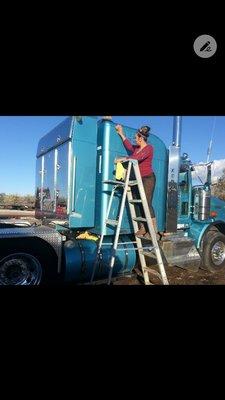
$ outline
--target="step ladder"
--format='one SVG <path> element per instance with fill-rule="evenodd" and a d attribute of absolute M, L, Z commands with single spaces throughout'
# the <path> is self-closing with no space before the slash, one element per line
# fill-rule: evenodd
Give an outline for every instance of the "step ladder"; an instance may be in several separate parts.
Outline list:
<path fill-rule="evenodd" d="M 116 252 L 120 250 L 117 246 L 124 245 L 124 243 L 119 243 L 119 238 L 124 210 L 126 205 L 126 200 L 128 201 L 133 227 L 136 233 L 138 230 L 138 222 L 145 222 L 147 224 L 151 239 L 146 239 L 143 237 L 136 236 L 135 242 L 131 242 L 136 245 L 135 249 L 130 249 L 138 252 L 143 275 L 144 279 L 145 285 L 150 285 L 152 284 L 149 279 L 149 274 L 150 272 L 159 277 L 164 285 L 168 285 L 169 283 L 166 274 L 159 245 L 157 241 L 156 235 L 151 217 L 139 168 L 138 161 L 136 160 L 128 160 L 121 163 L 126 164 L 127 170 L 125 181 L 118 181 L 112 180 L 104 181 L 104 183 L 114 185 L 111 194 L 106 214 L 105 226 L 109 225 L 116 227 L 115 237 L 114 238 L 109 266 L 108 285 L 110 285 L 112 277 L 114 265 L 115 264 Z M 119 188 L 123 190 L 118 219 L 114 220 L 109 219 L 110 212 L 114 196 L 116 192 Z M 103 243 L 104 233 L 101 236 L 98 247 L 96 259 L 94 265 L 91 279 L 91 283 L 93 283 L 98 263 L 101 256 L 101 250 L 104 245 L 108 245 L 110 243 Z M 151 257 L 156 258 L 159 269 L 159 274 L 158 272 L 147 267 L 145 257 Z M 144 212 L 145 218 L 137 217 L 135 205 L 142 204 Z M 131 187 L 137 185 L 140 199 L 134 199 L 132 192 Z M 152 242 L 150 246 L 143 246 L 142 241 Z M 136 180 L 130 180 L 132 171 L 133 171 Z"/>

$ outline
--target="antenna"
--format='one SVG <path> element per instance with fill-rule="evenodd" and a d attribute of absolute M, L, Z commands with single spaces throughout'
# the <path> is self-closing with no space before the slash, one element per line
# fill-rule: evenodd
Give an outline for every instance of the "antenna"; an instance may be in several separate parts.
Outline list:
<path fill-rule="evenodd" d="M 209 159 L 210 159 L 212 149 L 213 137 L 215 130 L 216 120 L 216 116 L 214 116 L 213 125 L 211 134 L 211 138 L 210 140 L 208 149 L 207 154 L 207 159 L 206 163 L 208 164 L 209 163 Z"/>

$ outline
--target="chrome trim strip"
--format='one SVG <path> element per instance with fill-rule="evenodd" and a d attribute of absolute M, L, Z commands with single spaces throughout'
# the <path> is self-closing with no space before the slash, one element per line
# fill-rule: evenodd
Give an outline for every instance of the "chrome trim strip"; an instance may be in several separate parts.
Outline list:
<path fill-rule="evenodd" d="M 68 184 L 67 201 L 67 214 L 69 214 L 72 212 L 71 195 L 71 182 L 73 178 L 72 173 L 73 172 L 72 167 L 72 142 L 70 141 L 68 145 Z"/>
<path fill-rule="evenodd" d="M 72 189 L 72 207 L 71 205 L 72 212 L 75 212 L 75 188 L 76 172 L 76 158 L 74 155 L 73 162 L 73 172 Z"/>
<path fill-rule="evenodd" d="M 55 149 L 54 154 L 54 207 L 53 211 L 56 212 L 57 195 L 57 170 L 58 154 L 58 149 Z"/>
<path fill-rule="evenodd" d="M 45 163 L 44 156 L 42 156 L 41 159 L 41 191 L 40 206 L 40 211 L 43 211 L 43 197 L 44 181 L 44 169 Z"/>

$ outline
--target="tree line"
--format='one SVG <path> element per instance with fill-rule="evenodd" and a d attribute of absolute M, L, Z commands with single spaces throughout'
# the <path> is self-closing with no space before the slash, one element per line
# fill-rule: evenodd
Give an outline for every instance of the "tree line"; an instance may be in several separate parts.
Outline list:
<path fill-rule="evenodd" d="M 27 195 L 23 196 L 16 194 L 10 194 L 0 193 L 0 206 L 4 207 L 7 206 L 11 207 L 20 206 L 33 209 L 35 205 L 35 196 L 33 195 Z"/>
<path fill-rule="evenodd" d="M 225 170 L 224 168 L 221 176 L 218 180 L 216 184 L 212 185 L 212 189 L 211 191 L 213 196 L 220 198 L 221 200 L 225 200 Z"/>
<path fill-rule="evenodd" d="M 30 208 L 34 208 L 35 206 L 35 196 L 33 195 L 27 195 L 23 196 L 16 194 L 10 194 L 0 193 L 0 206 L 7 206 L 11 207 L 16 206 L 21 206 Z M 220 178 L 218 179 L 217 183 L 212 185 L 212 190 L 211 188 L 212 195 L 217 197 L 223 200 L 225 200 L 225 168 Z"/>

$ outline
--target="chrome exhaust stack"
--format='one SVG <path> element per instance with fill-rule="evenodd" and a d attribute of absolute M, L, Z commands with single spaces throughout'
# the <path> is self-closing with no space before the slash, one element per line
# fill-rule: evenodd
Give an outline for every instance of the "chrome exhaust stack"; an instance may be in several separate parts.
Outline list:
<path fill-rule="evenodd" d="M 166 219 L 166 232 L 172 233 L 177 232 L 178 206 L 178 183 L 179 179 L 180 159 L 181 140 L 182 124 L 182 116 L 175 116 L 174 118 L 173 133 L 172 146 L 169 147 L 169 152 L 168 175 L 167 202 Z"/>
<path fill-rule="evenodd" d="M 182 118 L 181 116 L 178 116 L 174 117 L 173 134 L 173 139 L 172 146 L 179 147 L 180 149 L 181 143 L 181 131 L 182 127 L 181 126 L 182 122 Z"/>

